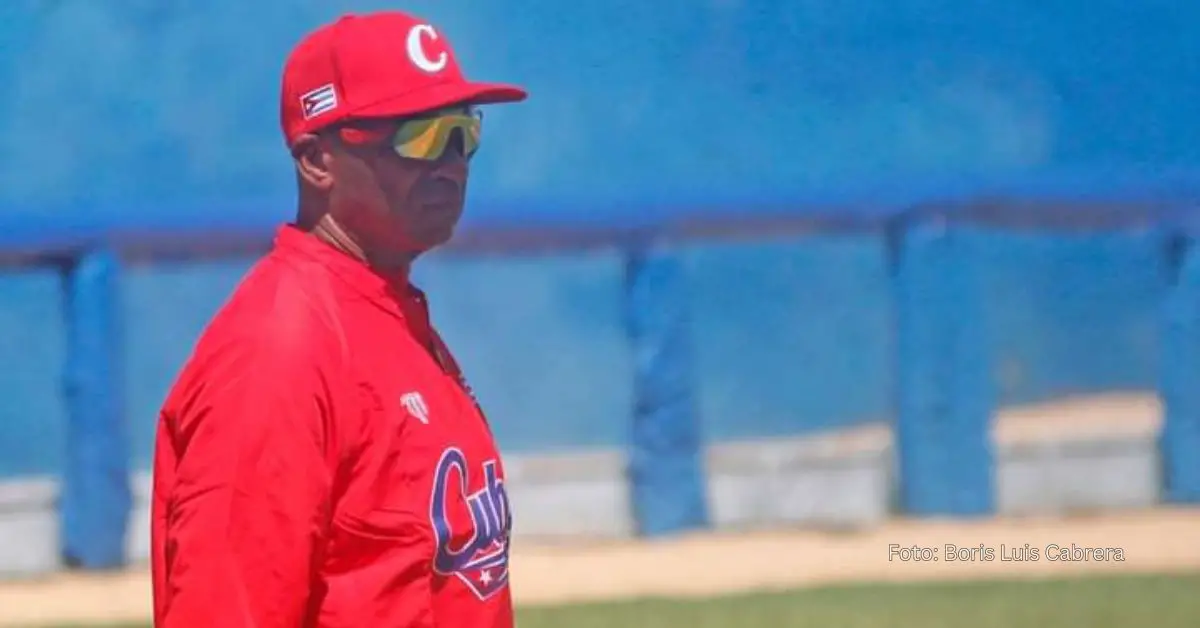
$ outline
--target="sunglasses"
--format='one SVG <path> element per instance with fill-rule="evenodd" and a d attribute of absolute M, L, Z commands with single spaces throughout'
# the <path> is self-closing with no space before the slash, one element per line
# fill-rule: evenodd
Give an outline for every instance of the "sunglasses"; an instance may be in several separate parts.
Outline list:
<path fill-rule="evenodd" d="M 475 107 L 458 107 L 437 111 L 423 116 L 403 119 L 395 126 L 382 127 L 373 125 L 359 125 L 343 127 L 338 131 L 343 140 L 353 144 L 371 144 L 387 141 L 395 153 L 401 157 L 411 159 L 433 161 L 441 158 L 449 146 L 456 130 L 460 132 L 463 155 L 469 159 L 477 152 L 481 138 L 482 113 Z"/>

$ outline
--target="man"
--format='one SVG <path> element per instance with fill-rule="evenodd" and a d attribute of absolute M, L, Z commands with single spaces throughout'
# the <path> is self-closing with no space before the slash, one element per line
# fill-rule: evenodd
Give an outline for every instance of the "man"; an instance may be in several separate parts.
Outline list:
<path fill-rule="evenodd" d="M 485 419 L 449 351 L 430 323 L 424 295 L 407 280 L 413 259 L 450 239 L 462 211 L 470 159 L 480 143 L 479 104 L 521 101 L 527 95 L 519 87 L 468 82 L 442 32 L 407 14 L 387 12 L 342 18 L 311 33 L 289 56 L 283 73 L 281 111 L 283 131 L 300 183 L 297 220 L 280 228 L 270 254 L 258 262 L 207 328 L 163 405 L 156 446 L 152 538 L 155 625 L 160 628 L 317 627 L 512 627 L 513 619 L 508 577 L 508 549 L 511 521 L 502 465 Z"/>

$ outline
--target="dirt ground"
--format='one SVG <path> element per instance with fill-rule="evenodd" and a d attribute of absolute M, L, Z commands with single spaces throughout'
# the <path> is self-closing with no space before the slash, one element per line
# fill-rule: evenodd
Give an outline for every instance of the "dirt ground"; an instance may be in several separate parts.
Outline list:
<path fill-rule="evenodd" d="M 518 603 L 526 604 L 608 599 L 645 595 L 698 595 L 848 582 L 1040 577 L 1099 572 L 1160 572 L 1200 570 L 1200 509 L 1161 508 L 1145 511 L 1060 518 L 1019 518 L 970 521 L 893 520 L 874 528 L 849 532 L 801 530 L 746 533 L 702 534 L 651 542 L 617 542 L 585 546 L 543 546 L 514 542 L 511 581 Z M 23 626 L 60 622 L 139 620 L 149 616 L 150 590 L 146 572 L 138 570 L 115 575 L 59 576 L 33 581 L 0 583 L 0 626 Z M 1152 398 L 1112 396 L 1020 410 L 1003 416 L 994 433 L 999 440 L 1037 440 L 1157 429 L 1158 409 Z"/>
<path fill-rule="evenodd" d="M 990 577 L 1019 578 L 1113 571 L 1129 573 L 1200 570 L 1200 509 L 1158 510 L 1070 519 L 1019 519 L 970 522 L 896 520 L 870 530 L 848 533 L 805 531 L 690 536 L 665 541 L 595 545 L 586 548 L 514 546 L 512 584 L 518 603 L 545 603 L 622 598 L 637 595 L 699 596 L 741 591 L 863 581 L 917 581 Z M 42 580 L 0 585 L 0 626 L 29 626 L 37 623 L 136 620 L 148 617 L 150 601 L 148 577 L 142 570 L 111 576 L 59 576 Z M 947 551 L 948 543 L 962 549 Z"/>

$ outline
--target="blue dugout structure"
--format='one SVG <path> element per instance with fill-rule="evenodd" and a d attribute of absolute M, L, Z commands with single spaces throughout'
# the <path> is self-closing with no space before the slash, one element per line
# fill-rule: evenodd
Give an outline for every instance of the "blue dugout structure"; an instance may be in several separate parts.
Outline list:
<path fill-rule="evenodd" d="M 973 185 L 927 197 L 848 196 L 740 209 L 736 214 L 690 206 L 676 211 L 650 210 L 623 230 L 604 229 L 588 222 L 516 220 L 511 224 L 469 225 L 447 252 L 470 256 L 615 246 L 625 255 L 625 327 L 634 360 L 629 478 L 637 527 L 644 536 L 662 535 L 709 525 L 701 450 L 704 443 L 698 420 L 685 273 L 672 249 L 695 238 L 757 238 L 767 234 L 844 231 L 877 234 L 887 246 L 894 310 L 895 424 L 897 439 L 900 510 L 913 515 L 981 516 L 994 509 L 993 456 L 987 430 L 995 404 L 973 258 L 963 236 L 973 230 L 1110 231 L 1151 228 L 1161 235 L 1161 261 L 1171 283 L 1163 304 L 1161 392 L 1167 408 L 1162 440 L 1167 496 L 1175 502 L 1200 502 L 1200 255 L 1196 242 L 1200 203 L 1200 178 L 1180 175 L 1136 182 L 1056 179 L 1055 186 L 1026 181 L 1012 187 Z M 61 498 L 62 546 L 69 562 L 93 569 L 122 563 L 130 503 L 130 453 L 123 402 L 119 277 L 126 266 L 170 259 L 257 254 L 267 249 L 271 233 L 268 225 L 132 233 L 102 225 L 67 233 L 32 224 L 5 233 L 0 257 L 10 264 L 57 264 L 61 269 L 69 357 L 62 377 L 69 407 L 68 451 Z"/>

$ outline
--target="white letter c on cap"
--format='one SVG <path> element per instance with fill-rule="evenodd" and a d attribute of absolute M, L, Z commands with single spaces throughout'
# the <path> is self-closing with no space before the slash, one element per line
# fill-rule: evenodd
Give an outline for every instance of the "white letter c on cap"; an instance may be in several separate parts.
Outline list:
<path fill-rule="evenodd" d="M 427 24 L 421 24 L 413 27 L 406 38 L 407 53 L 411 61 L 420 69 L 429 73 L 436 73 L 445 68 L 449 57 L 446 52 L 442 51 L 436 60 L 430 59 L 425 52 L 422 41 L 424 36 L 436 41 L 439 37 L 433 27 Z"/>

